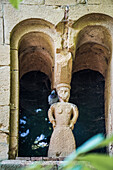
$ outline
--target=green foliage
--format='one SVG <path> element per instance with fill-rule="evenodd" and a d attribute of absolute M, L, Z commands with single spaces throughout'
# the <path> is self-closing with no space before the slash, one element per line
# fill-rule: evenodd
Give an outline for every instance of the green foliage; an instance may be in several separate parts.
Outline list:
<path fill-rule="evenodd" d="M 113 136 L 112 136 L 108 138 L 104 139 L 104 136 L 102 134 L 98 134 L 90 139 L 77 149 L 76 152 L 74 152 L 68 156 L 62 164 L 61 167 L 61 169 L 66 170 L 68 169 L 73 170 L 73 169 L 78 170 L 90 170 L 92 169 L 97 170 L 95 169 L 102 170 L 108 170 L 106 169 L 112 170 L 113 168 L 113 157 L 109 157 L 108 155 L 103 154 L 99 154 L 91 153 L 93 154 L 88 153 L 88 152 L 98 148 L 101 148 L 106 146 L 110 144 L 109 143 L 113 142 Z"/>
<path fill-rule="evenodd" d="M 113 157 L 109 157 L 111 156 L 105 154 L 89 153 L 89 151 L 91 151 L 95 149 L 104 147 L 109 145 L 109 143 L 113 143 L 113 136 L 109 137 L 105 139 L 104 140 L 104 136 L 102 134 L 98 134 L 87 141 L 74 152 L 71 154 L 66 158 L 65 159 L 61 165 L 59 169 L 64 170 L 113 170 Z M 33 165 L 24 169 L 25 170 L 36 170 L 40 169 L 43 170 L 52 169 L 49 166 L 44 168 L 39 164 L 33 164 Z"/>
<path fill-rule="evenodd" d="M 12 5 L 14 8 L 18 9 L 19 7 L 20 2 L 24 1 L 22 0 L 9 0 L 9 1 Z"/>
<path fill-rule="evenodd" d="M 45 167 L 42 166 L 40 162 L 35 162 L 37 163 L 34 163 L 31 165 L 21 169 L 22 170 L 50 170 L 54 167 L 51 165 L 49 165 Z"/>

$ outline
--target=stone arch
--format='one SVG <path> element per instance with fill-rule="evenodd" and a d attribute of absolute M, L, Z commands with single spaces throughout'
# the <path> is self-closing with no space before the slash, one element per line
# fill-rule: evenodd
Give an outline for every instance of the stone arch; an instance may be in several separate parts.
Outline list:
<path fill-rule="evenodd" d="M 31 32 L 24 35 L 19 42 L 19 47 L 18 51 L 19 59 L 19 77 L 21 78 L 24 73 L 35 70 L 39 70 L 47 74 L 51 81 L 52 81 L 52 68 L 54 64 L 54 45 L 53 47 L 54 42 L 51 38 L 51 37 L 46 34 L 42 32 Z"/>
<path fill-rule="evenodd" d="M 110 16 L 100 13 L 90 13 L 92 14 L 87 14 L 78 19 L 79 20 L 73 21 L 72 26 L 70 33 L 71 33 L 70 36 L 70 37 L 73 36 L 73 38 L 70 38 L 70 45 L 69 47 L 70 49 L 71 54 L 72 52 L 73 58 L 75 58 L 76 48 L 77 47 L 76 44 L 77 44 L 80 31 L 84 29 L 85 27 L 90 26 L 100 26 L 104 28 L 110 36 L 110 38 L 113 33 L 113 18 Z M 112 43 L 111 41 L 110 44 L 110 51 L 112 48 Z M 111 38 L 109 39 L 112 41 Z"/>
<path fill-rule="evenodd" d="M 93 70 L 98 71 L 105 77 L 106 76 L 107 68 L 111 55 L 111 36 L 106 28 L 100 25 L 91 25 L 83 28 L 79 33 L 77 39 L 76 47 L 76 51 L 75 58 L 73 66 L 73 72 L 85 69 L 89 69 Z"/>
<path fill-rule="evenodd" d="M 26 72 L 32 71 L 39 70 L 47 74 L 51 81 L 52 83 L 53 74 L 52 69 L 54 66 L 55 48 L 56 50 L 55 37 L 56 33 L 54 27 L 54 25 L 47 21 L 40 19 L 29 19 L 24 21 L 23 21 L 16 25 L 13 29 L 11 33 L 10 43 L 11 61 L 11 97 L 10 101 L 11 105 L 10 110 L 10 139 L 9 154 L 9 158 L 14 159 L 18 154 L 18 137 L 19 117 L 19 78 L 23 76 Z M 21 63 L 21 66 L 18 64 Z"/>
<path fill-rule="evenodd" d="M 82 17 L 72 25 L 73 29 L 78 33 L 74 36 L 75 45 L 74 43 L 75 49 L 74 47 L 75 51 L 71 52 L 73 53 L 74 60 L 73 65 L 73 73 L 80 70 L 86 69 L 90 69 L 96 71 L 97 71 L 103 75 L 105 79 L 105 117 L 106 129 L 107 135 L 113 133 L 111 128 L 113 119 L 113 114 L 112 116 L 111 110 L 113 110 L 112 103 L 111 92 L 112 94 L 112 76 L 111 78 L 112 72 L 112 65 L 113 61 L 112 52 L 112 46 L 113 42 L 111 36 L 113 32 L 113 19 L 110 17 L 106 15 L 102 14 L 89 14 Z M 113 152 L 111 148 L 110 152 Z"/>

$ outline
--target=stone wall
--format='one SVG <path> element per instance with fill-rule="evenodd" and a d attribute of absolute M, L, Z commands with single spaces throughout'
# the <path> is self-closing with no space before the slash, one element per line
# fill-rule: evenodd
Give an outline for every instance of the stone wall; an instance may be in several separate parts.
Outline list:
<path fill-rule="evenodd" d="M 62 48 L 62 40 L 59 40 L 63 38 L 64 31 L 64 27 L 63 20 L 65 12 L 65 5 L 69 5 L 68 17 L 69 21 L 68 30 L 68 46 L 73 55 L 74 55 L 73 48 L 75 48 L 74 38 L 76 38 L 75 34 L 77 35 L 80 30 L 83 26 L 85 23 L 87 27 L 89 21 L 87 21 L 87 25 L 84 20 L 80 27 L 72 28 L 73 23 L 78 23 L 81 18 L 87 14 L 95 13 L 99 13 L 104 15 L 108 15 L 108 20 L 104 18 L 103 21 L 104 21 L 103 25 L 107 25 L 108 24 L 109 16 L 112 17 L 113 15 L 113 1 L 111 0 L 88 0 L 86 3 L 85 0 L 23 0 L 19 7 L 19 10 L 14 9 L 10 4 L 8 0 L 0 0 L 0 159 L 8 159 L 9 143 L 9 137 L 10 103 L 10 36 L 13 29 L 17 24 L 24 20 L 28 19 L 37 18 L 45 20 L 49 22 L 53 25 L 56 30 L 56 36 L 61 37 L 58 40 L 58 42 L 56 37 L 56 44 L 57 48 L 55 52 L 59 52 Z M 110 78 L 110 79 L 107 80 L 112 80 L 111 73 L 108 73 Z M 109 119 L 113 121 L 113 116 L 112 115 Z M 113 128 L 111 126 L 111 132 L 113 132 Z M 112 28 L 111 32 L 113 36 L 113 30 Z M 111 106 L 109 109 L 113 110 Z M 113 20 L 112 22 L 110 21 L 113 26 Z M 95 19 L 95 17 L 93 22 L 94 24 Z M 112 65 L 111 63 L 110 70 Z M 108 90 L 109 92 L 110 94 L 110 90 Z M 110 28 L 110 26 L 107 27 Z M 97 20 L 98 22 L 98 17 Z"/>

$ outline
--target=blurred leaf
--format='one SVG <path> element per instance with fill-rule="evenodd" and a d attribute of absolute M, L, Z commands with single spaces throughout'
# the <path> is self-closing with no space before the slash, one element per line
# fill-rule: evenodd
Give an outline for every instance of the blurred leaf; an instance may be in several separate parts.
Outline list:
<path fill-rule="evenodd" d="M 66 166 L 72 161 L 79 155 L 83 153 L 89 152 L 90 151 L 98 146 L 104 139 L 104 135 L 100 134 L 96 135 L 95 136 L 91 138 L 87 141 L 75 151 L 68 156 L 64 161 L 62 164 L 62 166 Z"/>
<path fill-rule="evenodd" d="M 42 164 L 41 166 L 41 162 L 36 163 L 38 162 L 34 163 L 31 165 L 25 167 L 20 170 L 49 170 L 55 167 L 52 166 L 54 165 L 48 165 L 45 167 L 44 168 Z"/>
<path fill-rule="evenodd" d="M 99 134 L 91 138 L 83 144 L 81 144 L 83 145 L 79 147 L 76 151 L 77 155 L 82 154 L 80 153 L 85 153 L 89 151 L 90 151 L 98 146 L 104 139 L 104 135 L 103 134 Z"/>
<path fill-rule="evenodd" d="M 100 148 L 107 146 L 111 143 L 113 143 L 113 134 L 112 136 L 108 137 L 98 145 L 95 149 Z"/>
<path fill-rule="evenodd" d="M 41 169 L 41 164 L 39 164 L 35 163 L 31 165 L 23 168 L 21 169 L 28 170 L 36 170 Z"/>
<path fill-rule="evenodd" d="M 19 7 L 20 2 L 24 1 L 22 0 L 9 0 L 9 1 L 12 5 L 14 8 L 18 9 Z"/>
<path fill-rule="evenodd" d="M 107 156 L 109 155 L 99 154 L 87 154 L 87 155 L 79 157 L 78 158 L 79 161 L 87 161 L 92 165 L 90 166 L 94 166 L 92 167 L 99 170 L 113 170 L 113 157 Z"/>

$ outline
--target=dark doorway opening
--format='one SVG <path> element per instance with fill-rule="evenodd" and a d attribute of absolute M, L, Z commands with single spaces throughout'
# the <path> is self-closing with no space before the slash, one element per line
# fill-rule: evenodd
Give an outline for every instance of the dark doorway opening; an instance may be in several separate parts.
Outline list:
<path fill-rule="evenodd" d="M 19 94 L 20 99 L 19 108 L 19 122 L 20 120 L 19 127 L 19 151 L 18 156 L 21 157 L 34 157 L 47 156 L 48 147 L 50 139 L 52 132 L 52 128 L 51 124 L 48 119 L 48 111 L 49 107 L 48 103 L 48 99 L 47 99 L 50 92 L 51 86 L 50 80 L 49 79 L 47 75 L 39 71 L 31 71 L 33 72 L 29 72 L 22 76 L 20 80 L 20 96 Z"/>
<path fill-rule="evenodd" d="M 104 101 L 104 97 L 105 81 L 103 76 L 99 72 L 87 69 L 88 70 L 83 70 L 73 73 L 71 85 L 71 93 L 70 102 L 76 104 L 79 110 L 79 116 L 76 124 L 73 131 L 75 138 L 77 147 L 78 147 L 87 140 L 93 136 L 99 133 L 103 133 L 104 135 L 106 134 L 105 125 L 105 118 Z M 104 152 L 106 151 L 105 147 L 104 149 L 99 150 L 99 152 Z"/>

